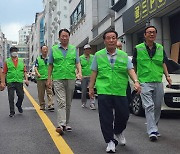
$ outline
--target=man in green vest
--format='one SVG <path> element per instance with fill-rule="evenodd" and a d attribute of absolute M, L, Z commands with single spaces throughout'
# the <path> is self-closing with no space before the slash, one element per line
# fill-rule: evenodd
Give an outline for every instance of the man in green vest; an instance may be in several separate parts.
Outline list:
<path fill-rule="evenodd" d="M 128 59 L 127 53 L 123 51 L 116 48 L 118 35 L 116 31 L 110 30 L 105 32 L 103 36 L 105 48 L 99 51 L 95 54 L 91 68 L 92 72 L 90 79 L 89 90 L 89 94 L 90 98 L 94 98 L 94 85 L 96 81 L 96 86 L 98 97 L 98 106 L 99 116 L 102 133 L 107 144 L 106 152 L 111 153 L 109 152 L 115 153 L 115 147 L 119 142 L 121 146 L 126 144 L 126 140 L 123 134 L 124 129 L 125 130 L 126 126 L 129 116 L 129 107 L 126 95 L 126 91 L 128 82 L 128 74 L 134 82 L 134 87 L 139 94 L 140 90 L 140 86 L 137 80 L 137 78 L 130 59 Z"/>
<path fill-rule="evenodd" d="M 25 83 L 28 87 L 29 84 L 26 71 L 26 68 L 24 64 L 23 59 L 19 58 L 18 57 L 18 48 L 14 47 L 11 47 L 10 49 L 10 53 L 11 57 L 6 59 L 5 63 L 4 64 L 2 79 L 1 86 L 4 89 L 6 85 L 5 81 L 5 77 L 7 82 L 8 95 L 10 111 L 10 117 L 14 117 L 15 113 L 14 104 L 14 96 L 15 90 L 18 97 L 17 101 L 16 106 L 18 109 L 19 113 L 23 113 L 22 104 L 24 98 L 23 81 L 25 76 Z"/>
<path fill-rule="evenodd" d="M 82 75 L 83 77 L 81 83 L 81 89 L 82 93 L 81 96 L 82 108 L 86 107 L 87 97 L 86 99 L 87 91 L 87 86 L 88 88 L 91 72 L 91 68 L 90 68 L 92 63 L 93 57 L 93 55 L 91 53 L 91 46 L 88 44 L 87 43 L 84 47 L 84 54 L 80 56 L 80 61 L 82 69 Z M 90 109 L 94 110 L 96 109 L 95 106 L 95 98 L 91 99 L 90 100 Z"/>
<path fill-rule="evenodd" d="M 37 77 L 37 81 L 38 97 L 40 106 L 40 110 L 45 110 L 45 98 L 44 100 L 45 94 L 45 90 L 47 95 L 48 101 L 48 110 L 53 112 L 54 111 L 53 102 L 53 96 L 52 87 L 48 86 L 47 87 L 48 71 L 48 56 L 47 58 L 48 52 L 48 47 L 45 45 L 44 44 L 41 48 L 41 55 L 36 59 L 35 66 L 35 72 Z"/>
<path fill-rule="evenodd" d="M 168 82 L 170 86 L 172 82 L 165 63 L 166 57 L 163 46 L 161 44 L 153 42 L 156 40 L 157 30 L 154 26 L 148 26 L 150 27 L 146 27 L 144 32 L 145 42 L 137 45 L 136 46 L 134 51 L 133 60 L 134 67 L 136 68 L 138 79 L 140 83 L 142 90 L 140 95 L 141 95 L 142 102 L 145 109 L 145 112 L 147 124 L 147 131 L 150 141 L 156 141 L 160 135 L 159 131 L 158 130 L 158 124 L 161 113 L 161 105 L 164 100 L 164 95 L 162 79 L 163 74 L 165 75 L 167 82 Z"/>
<path fill-rule="evenodd" d="M 56 128 L 56 132 L 60 133 L 58 134 L 63 134 L 63 131 L 72 131 L 72 129 L 69 124 L 71 104 L 75 86 L 75 80 L 76 78 L 81 80 L 82 78 L 81 67 L 79 58 L 79 54 L 76 49 L 76 47 L 70 44 L 69 43 L 70 32 L 66 29 L 61 29 L 59 32 L 59 37 L 60 43 L 56 45 L 53 46 L 49 56 L 49 60 L 48 81 L 48 85 L 51 86 L 51 79 L 52 81 L 53 79 L 54 88 L 57 98 L 58 107 L 57 110 L 57 119 L 58 127 Z M 52 79 L 51 78 L 52 75 Z"/>

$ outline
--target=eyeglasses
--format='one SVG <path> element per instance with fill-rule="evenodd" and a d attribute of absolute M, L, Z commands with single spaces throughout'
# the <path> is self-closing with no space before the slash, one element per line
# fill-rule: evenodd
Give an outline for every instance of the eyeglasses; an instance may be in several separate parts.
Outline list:
<path fill-rule="evenodd" d="M 145 33 L 150 34 L 151 34 L 155 35 L 156 33 L 156 31 L 149 31 Z"/>

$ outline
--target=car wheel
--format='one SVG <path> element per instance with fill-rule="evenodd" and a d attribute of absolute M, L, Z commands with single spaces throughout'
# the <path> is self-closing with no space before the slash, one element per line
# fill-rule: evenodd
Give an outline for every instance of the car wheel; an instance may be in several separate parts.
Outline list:
<path fill-rule="evenodd" d="M 131 103 L 132 113 L 137 116 L 143 116 L 144 114 L 144 109 L 142 105 L 142 101 L 140 95 L 138 94 L 135 93 L 137 92 L 133 92 L 132 95 L 132 102 Z"/>

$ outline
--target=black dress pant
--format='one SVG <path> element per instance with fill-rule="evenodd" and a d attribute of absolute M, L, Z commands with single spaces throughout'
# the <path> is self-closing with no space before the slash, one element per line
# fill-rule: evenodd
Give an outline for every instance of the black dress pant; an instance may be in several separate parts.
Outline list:
<path fill-rule="evenodd" d="M 16 105 L 17 107 L 21 107 L 22 105 L 22 104 L 24 97 L 23 83 L 15 82 L 11 82 L 13 83 L 9 83 L 7 84 L 8 94 L 9 103 L 10 111 L 11 114 L 15 114 L 14 105 L 14 98 L 15 92 L 16 90 L 17 97 L 18 97 Z"/>
<path fill-rule="evenodd" d="M 118 134 L 122 133 L 126 126 L 129 116 L 129 105 L 126 96 L 122 96 L 104 95 L 98 95 L 98 104 L 99 116 L 100 124 L 102 132 L 104 138 L 106 143 L 109 143 L 111 139 L 113 142 L 114 138 L 114 134 Z"/>

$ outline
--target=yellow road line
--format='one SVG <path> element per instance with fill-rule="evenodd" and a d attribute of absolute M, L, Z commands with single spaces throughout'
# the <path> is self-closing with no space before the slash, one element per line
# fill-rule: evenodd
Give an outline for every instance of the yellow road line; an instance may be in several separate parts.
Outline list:
<path fill-rule="evenodd" d="M 36 110 L 36 111 L 40 117 L 48 131 L 56 146 L 60 153 L 61 154 L 73 154 L 73 152 L 70 147 L 69 147 L 65 141 L 55 130 L 56 129 L 52 122 L 51 121 L 45 113 L 39 109 L 39 105 L 37 103 L 27 90 L 24 87 L 24 91 L 30 101 Z"/>

